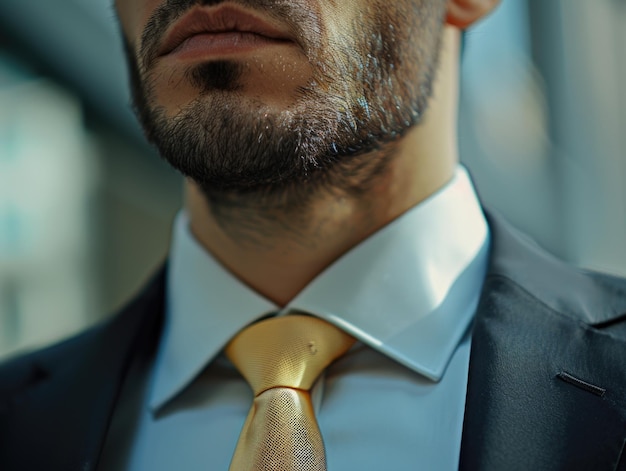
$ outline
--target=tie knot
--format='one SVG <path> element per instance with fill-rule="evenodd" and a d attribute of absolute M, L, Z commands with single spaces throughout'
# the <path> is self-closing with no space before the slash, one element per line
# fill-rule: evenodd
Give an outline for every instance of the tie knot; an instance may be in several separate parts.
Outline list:
<path fill-rule="evenodd" d="M 290 315 L 271 318 L 251 325 L 235 336 L 226 347 L 225 353 L 252 387 L 255 397 L 266 390 L 277 387 L 285 387 L 306 390 L 310 389 L 321 372 L 337 358 L 344 354 L 354 343 L 354 338 L 330 324 L 317 318 L 303 315 Z"/>

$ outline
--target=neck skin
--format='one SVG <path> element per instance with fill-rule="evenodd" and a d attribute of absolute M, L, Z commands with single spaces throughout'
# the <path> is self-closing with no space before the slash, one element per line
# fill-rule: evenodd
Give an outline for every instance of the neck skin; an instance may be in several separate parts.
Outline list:
<path fill-rule="evenodd" d="M 445 26 L 439 68 L 429 106 L 422 122 L 402 137 L 390 150 L 394 154 L 387 173 L 378 180 L 366 198 L 352 198 L 322 197 L 316 200 L 307 226 L 298 228 L 297 237 L 291 232 L 274 231 L 271 240 L 255 246 L 238 240 L 222 229 L 213 216 L 204 196 L 192 181 L 186 182 L 186 208 L 190 217 L 192 233 L 201 244 L 232 273 L 256 291 L 282 308 L 331 263 L 360 242 L 444 186 L 452 177 L 458 161 L 457 133 L 456 128 L 457 120 L 459 69 L 459 31 L 451 26 Z"/>

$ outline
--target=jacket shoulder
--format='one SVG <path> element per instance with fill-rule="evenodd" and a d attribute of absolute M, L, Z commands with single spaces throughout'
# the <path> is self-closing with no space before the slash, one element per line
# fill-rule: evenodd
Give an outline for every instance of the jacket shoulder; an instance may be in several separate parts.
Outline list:
<path fill-rule="evenodd" d="M 492 233 L 491 257 L 486 280 L 504 279 L 508 285 L 515 285 L 540 302 L 566 317 L 593 327 L 605 328 L 619 332 L 619 336 L 626 338 L 626 278 L 582 269 L 563 262 L 537 245 L 533 240 L 518 231 L 497 215 L 487 213 Z"/>

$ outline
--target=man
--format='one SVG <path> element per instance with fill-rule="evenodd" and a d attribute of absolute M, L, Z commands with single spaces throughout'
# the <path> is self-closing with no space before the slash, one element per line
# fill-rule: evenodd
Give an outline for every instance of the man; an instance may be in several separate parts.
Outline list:
<path fill-rule="evenodd" d="M 204 0 L 117 0 L 116 7 L 128 52 L 135 105 L 147 135 L 166 159 L 186 176 L 187 205 L 177 220 L 168 265 L 133 303 L 111 321 L 62 344 L 10 361 L 0 369 L 0 469 L 118 470 L 229 469 L 253 396 L 230 351 L 239 332 L 269 315 L 286 320 L 296 312 L 324 320 L 354 337 L 355 343 L 318 378 L 308 395 L 323 441 L 327 469 L 626 470 L 626 280 L 577 271 L 556 260 L 480 207 L 466 172 L 457 164 L 456 123 L 460 32 L 494 9 L 497 0 Z M 288 451 L 301 460 L 298 468 L 267 465 L 262 469 L 311 469 L 296 447 Z M 283 452 L 271 448 L 263 456 L 273 458 Z"/>

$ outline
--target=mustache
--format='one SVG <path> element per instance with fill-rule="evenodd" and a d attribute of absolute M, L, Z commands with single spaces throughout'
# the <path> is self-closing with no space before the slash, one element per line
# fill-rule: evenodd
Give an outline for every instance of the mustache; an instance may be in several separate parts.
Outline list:
<path fill-rule="evenodd" d="M 319 43 L 321 27 L 319 16 L 311 6 L 309 0 L 171 0 L 165 0 L 151 15 L 144 29 L 140 39 L 139 57 L 142 71 L 150 69 L 158 56 L 159 47 L 169 27 L 195 6 L 211 7 L 226 3 L 234 4 L 251 10 L 255 10 L 269 17 L 281 22 L 293 32 L 295 38 L 301 38 L 303 43 L 315 44 Z"/>

